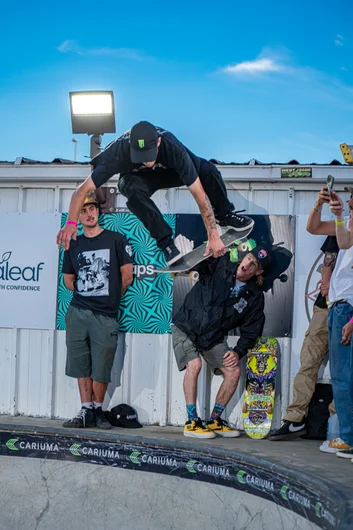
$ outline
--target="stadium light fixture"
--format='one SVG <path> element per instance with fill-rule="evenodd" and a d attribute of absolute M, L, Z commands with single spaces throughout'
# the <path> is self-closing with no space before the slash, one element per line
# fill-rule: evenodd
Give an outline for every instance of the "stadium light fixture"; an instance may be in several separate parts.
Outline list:
<path fill-rule="evenodd" d="M 72 134 L 87 134 L 91 136 L 91 158 L 97 155 L 100 151 L 102 139 L 101 136 L 105 133 L 116 133 L 115 122 L 114 97 L 112 91 L 77 91 L 69 93 L 70 101 L 70 106 L 72 129 Z"/>

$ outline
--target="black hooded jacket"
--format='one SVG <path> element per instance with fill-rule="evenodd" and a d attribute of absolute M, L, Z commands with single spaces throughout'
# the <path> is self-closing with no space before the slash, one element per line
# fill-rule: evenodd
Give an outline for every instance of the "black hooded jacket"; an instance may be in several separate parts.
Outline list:
<path fill-rule="evenodd" d="M 187 295 L 183 305 L 173 319 L 173 323 L 186 334 L 199 350 L 208 350 L 217 344 L 221 343 L 230 330 L 240 327 L 240 337 L 234 349 L 241 359 L 254 345 L 257 339 L 261 335 L 265 321 L 264 312 L 264 293 L 257 287 L 255 278 L 251 278 L 246 284 L 245 288 L 236 296 L 232 296 L 232 291 L 235 284 L 237 268 L 239 264 L 230 262 L 229 252 L 220 258 L 215 259 L 211 258 L 201 263 L 198 269 L 200 276 L 199 280 Z"/>

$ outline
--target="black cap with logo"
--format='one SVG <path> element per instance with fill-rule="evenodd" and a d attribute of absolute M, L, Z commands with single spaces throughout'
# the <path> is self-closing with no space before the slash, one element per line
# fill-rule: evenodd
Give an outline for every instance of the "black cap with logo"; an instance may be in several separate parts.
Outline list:
<path fill-rule="evenodd" d="M 138 163 L 151 162 L 156 160 L 158 150 L 157 146 L 158 140 L 158 133 L 156 127 L 147 121 L 141 121 L 132 127 L 130 134 L 130 154 L 132 163 Z"/>
<path fill-rule="evenodd" d="M 252 250 L 250 252 L 257 260 L 259 263 L 262 269 L 265 270 L 271 265 L 271 256 L 268 250 L 263 247 L 258 245 Z"/>
<path fill-rule="evenodd" d="M 136 410 L 132 407 L 126 404 L 121 404 L 112 408 L 111 411 L 106 411 L 105 413 L 106 417 L 110 423 L 114 426 L 126 428 L 142 428 L 142 424 L 138 422 Z"/>

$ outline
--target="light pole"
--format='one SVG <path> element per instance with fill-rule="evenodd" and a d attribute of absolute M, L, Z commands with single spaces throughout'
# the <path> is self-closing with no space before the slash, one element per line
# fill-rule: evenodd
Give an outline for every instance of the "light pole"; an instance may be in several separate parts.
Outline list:
<path fill-rule="evenodd" d="M 116 133 L 115 122 L 114 97 L 112 91 L 78 91 L 69 93 L 72 130 L 72 134 L 88 134 L 90 137 L 90 156 L 91 160 L 101 152 L 102 135 L 105 133 Z M 116 197 L 114 188 L 101 187 L 96 190 L 97 199 L 100 204 L 102 213 L 109 213 L 115 210 L 115 205 Z M 73 142 L 78 142 L 74 138 Z"/>
<path fill-rule="evenodd" d="M 77 148 L 78 140 L 75 138 L 73 138 L 72 141 L 74 144 L 74 160 L 76 163 L 77 159 Z"/>

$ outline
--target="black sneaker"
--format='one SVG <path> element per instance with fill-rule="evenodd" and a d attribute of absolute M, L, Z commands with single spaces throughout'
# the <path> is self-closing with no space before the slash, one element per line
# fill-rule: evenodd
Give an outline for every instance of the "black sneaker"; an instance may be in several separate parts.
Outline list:
<path fill-rule="evenodd" d="M 254 220 L 246 216 L 239 215 L 236 211 L 230 211 L 226 216 L 222 218 L 217 220 L 218 224 L 223 227 L 227 227 L 227 229 L 232 229 L 236 231 L 241 231 L 246 230 L 252 228 L 254 224 Z"/>
<path fill-rule="evenodd" d="M 297 438 L 301 436 L 306 433 L 305 423 L 301 422 L 291 422 L 287 420 L 283 420 L 281 427 L 276 431 L 270 433 L 269 440 L 273 441 L 282 440 L 288 440 Z"/>
<path fill-rule="evenodd" d="M 163 253 L 167 263 L 167 266 L 169 266 L 181 259 L 183 255 L 182 254 L 175 245 L 173 241 L 172 240 L 164 250 L 163 248 Z"/>
<path fill-rule="evenodd" d="M 62 426 L 66 428 L 91 428 L 96 426 L 96 410 L 83 407 L 78 413 L 76 417 L 63 423 Z"/>
<path fill-rule="evenodd" d="M 96 417 L 96 427 L 100 429 L 111 429 L 112 427 L 111 423 L 107 420 L 104 413 L 102 409 L 102 407 L 98 407 L 95 409 Z"/>

